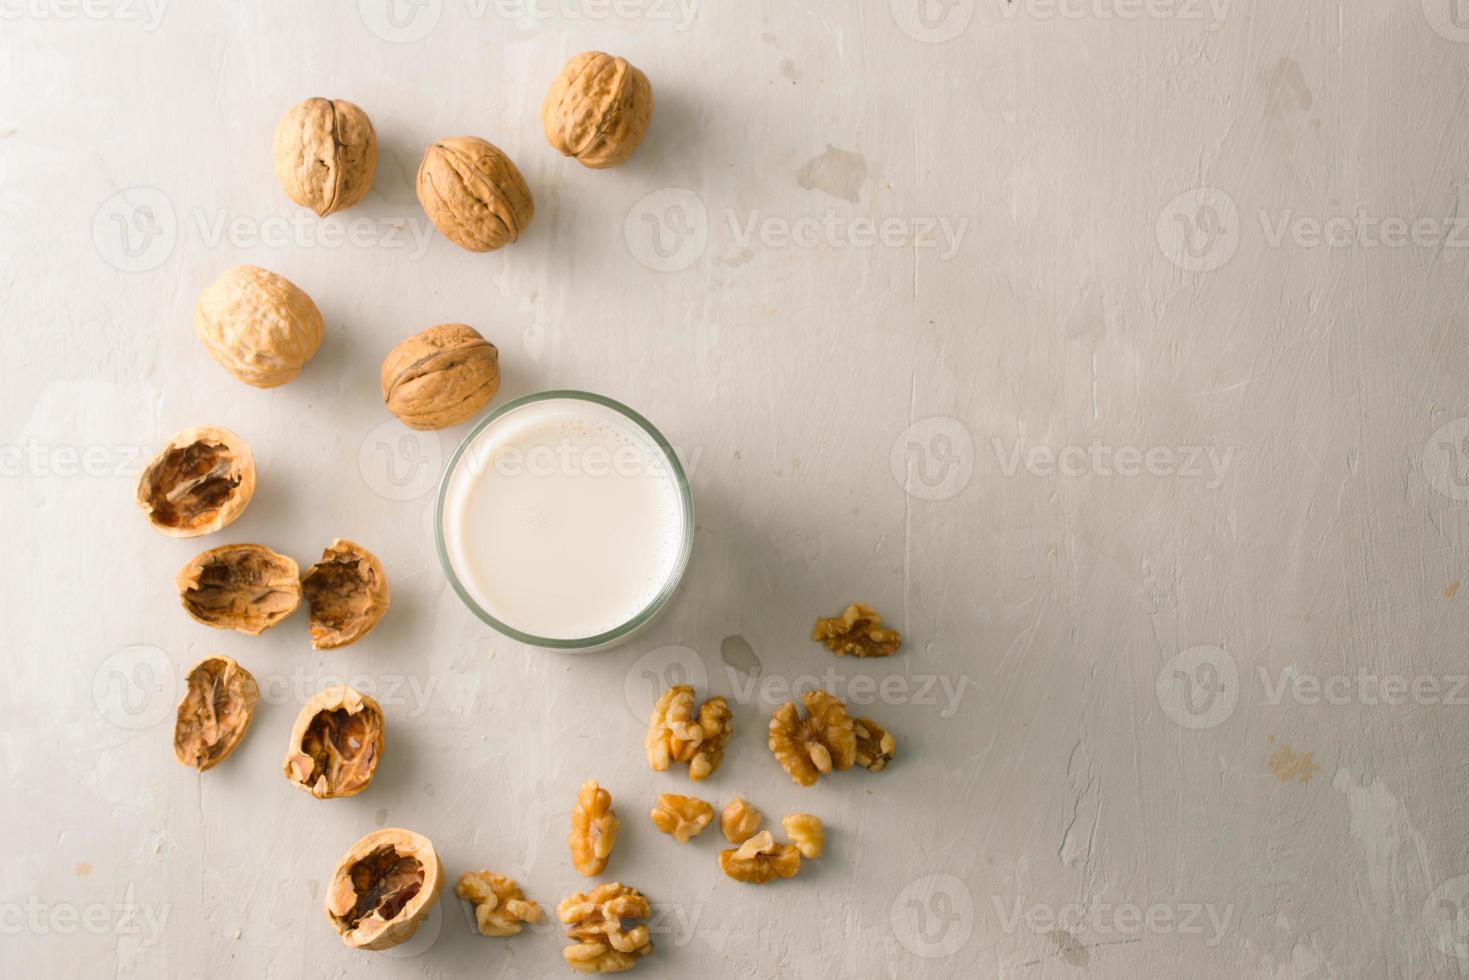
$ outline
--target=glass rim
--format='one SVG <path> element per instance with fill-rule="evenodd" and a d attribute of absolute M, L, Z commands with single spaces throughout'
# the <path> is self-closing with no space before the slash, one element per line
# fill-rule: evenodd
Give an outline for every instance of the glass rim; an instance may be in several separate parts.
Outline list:
<path fill-rule="evenodd" d="M 680 584 L 692 551 L 694 526 L 694 507 L 687 476 L 675 452 L 661 432 L 639 413 L 618 401 L 592 392 L 575 389 L 551 389 L 524 395 L 506 402 L 476 422 L 450 457 L 441 476 L 435 504 L 435 545 L 442 571 L 459 598 L 474 615 L 503 635 L 526 645 L 555 650 L 589 650 L 610 644 L 629 635 L 649 621 L 666 603 Z M 664 456 L 678 488 L 683 524 L 680 549 L 666 582 L 650 602 L 630 619 L 609 630 L 588 637 L 566 638 L 543 637 L 520 630 L 494 617 L 471 596 L 457 574 L 449 557 L 444 536 L 445 505 L 450 481 L 463 457 L 482 431 L 511 412 L 534 403 L 552 400 L 584 401 L 609 409 L 631 422 L 645 433 Z"/>

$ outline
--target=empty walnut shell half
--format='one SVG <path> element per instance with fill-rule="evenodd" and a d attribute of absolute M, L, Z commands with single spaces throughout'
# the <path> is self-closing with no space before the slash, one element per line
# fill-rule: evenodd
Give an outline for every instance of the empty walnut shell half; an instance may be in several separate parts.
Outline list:
<path fill-rule="evenodd" d="M 309 607 L 311 645 L 317 650 L 338 648 L 355 643 L 375 627 L 389 608 L 390 600 L 388 583 L 380 561 L 370 552 L 349 540 L 337 539 L 323 553 L 321 561 L 309 568 L 302 578 L 301 587 Z"/>
<path fill-rule="evenodd" d="M 380 386 L 383 399 L 391 412 L 411 428 L 422 430 L 442 429 L 470 419 L 488 404 L 499 390 L 501 379 L 497 348 L 470 326 L 452 323 L 435 326 L 407 338 L 387 355 L 380 369 Z"/>
<path fill-rule="evenodd" d="M 286 777 L 298 787 L 319 799 L 355 796 L 370 784 L 383 751 L 385 721 L 381 708 L 374 699 L 347 686 L 324 689 L 308 701 L 297 717 L 283 766 Z"/>
<path fill-rule="evenodd" d="M 417 175 L 417 196 L 427 216 L 446 237 L 467 250 L 478 252 L 490 251 L 515 241 L 534 217 L 533 197 L 521 173 L 503 151 L 481 138 L 466 136 L 443 139 L 428 147 Z"/>
<path fill-rule="evenodd" d="M 296 377 L 319 348 L 325 330 L 321 313 L 308 295 L 285 277 L 255 266 L 239 265 L 226 271 L 200 295 L 194 317 L 196 334 L 213 358 L 239 380 L 254 387 L 267 388 L 283 385 Z"/>
<path fill-rule="evenodd" d="M 173 743 L 176 760 L 201 772 L 218 765 L 239 746 L 250 726 L 259 697 L 258 685 L 250 672 L 229 657 L 213 656 L 203 660 L 190 669 L 186 677 L 187 689 L 178 707 Z"/>
<path fill-rule="evenodd" d="M 220 629 L 231 629 L 251 635 L 257 635 L 289 616 L 299 605 L 301 594 L 298 564 L 293 560 L 257 543 L 218 546 L 195 557 L 175 576 L 183 607 L 195 621 Z"/>
<path fill-rule="evenodd" d="M 358 840 L 337 864 L 326 893 L 325 914 L 348 947 L 369 950 L 386 950 L 410 939 L 438 898 L 444 872 L 432 843 L 427 838 L 407 830 L 390 828 L 375 831 Z"/>
<path fill-rule="evenodd" d="M 291 108 L 281 120 L 275 133 L 274 150 L 276 172 L 282 188 L 292 201 L 323 216 L 348 208 L 360 201 L 372 187 L 377 159 L 377 141 L 371 122 L 361 108 L 349 101 L 309 98 Z"/>
<path fill-rule="evenodd" d="M 627 160 L 643 139 L 650 121 L 653 105 L 652 88 L 646 75 L 623 58 L 596 51 L 579 54 L 568 61 L 552 85 L 541 106 L 541 117 L 546 138 L 555 149 L 592 169 L 610 168 Z"/>
<path fill-rule="evenodd" d="M 205 426 L 187 429 L 173 436 L 141 473 L 135 497 L 155 529 L 167 536 L 181 538 L 195 537 L 220 530 L 242 515 L 256 487 L 256 467 L 251 449 L 241 438 L 225 429 Z"/>

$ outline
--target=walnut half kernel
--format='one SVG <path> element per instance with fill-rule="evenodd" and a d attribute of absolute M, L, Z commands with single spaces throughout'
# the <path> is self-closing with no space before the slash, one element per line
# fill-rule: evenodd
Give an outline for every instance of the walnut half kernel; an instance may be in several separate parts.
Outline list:
<path fill-rule="evenodd" d="M 823 642 L 828 650 L 840 656 L 851 655 L 858 657 L 885 657 L 895 652 L 901 646 L 901 636 L 898 631 L 882 627 L 882 618 L 873 608 L 861 603 L 851 603 L 839 617 L 818 619 L 811 636 L 812 640 Z"/>
<path fill-rule="evenodd" d="M 695 797 L 673 794 L 662 794 L 658 799 L 656 807 L 651 811 L 651 820 L 660 831 L 673 837 L 681 843 L 687 843 L 692 837 L 696 836 L 713 820 L 714 812 L 711 804 Z"/>
<path fill-rule="evenodd" d="M 815 784 L 821 776 L 836 770 L 846 770 L 854 764 L 856 756 L 856 737 L 853 723 L 842 701 L 827 691 L 818 689 L 806 692 L 801 696 L 808 716 L 802 719 L 794 702 L 788 702 L 776 710 L 769 726 L 769 748 L 797 785 L 808 787 Z"/>
<path fill-rule="evenodd" d="M 895 755 L 895 741 L 892 735 L 870 718 L 860 718 L 854 724 L 854 731 L 856 735 L 856 765 L 874 772 L 882 771 Z"/>
<path fill-rule="evenodd" d="M 473 903 L 477 926 L 482 935 L 496 937 L 510 936 L 520 932 L 524 922 L 539 923 L 542 914 L 540 905 L 527 899 L 515 880 L 486 869 L 462 874 L 455 888 L 457 896 Z"/>
<path fill-rule="evenodd" d="M 721 869 L 729 878 L 746 883 L 761 884 L 777 878 L 790 878 L 797 874 L 800 868 L 801 854 L 795 845 L 776 843 L 770 831 L 762 831 L 746 841 L 737 848 L 721 850 L 719 860 Z"/>
<path fill-rule="evenodd" d="M 285 776 L 295 785 L 319 799 L 354 796 L 370 784 L 384 748 L 384 718 L 381 708 L 374 699 L 347 686 L 324 689 L 305 704 L 297 718 L 283 765 Z"/>
<path fill-rule="evenodd" d="M 326 916 L 339 933 L 345 945 L 358 949 L 385 950 L 410 939 L 438 898 L 444 870 L 431 842 L 421 835 L 393 827 L 371 833 L 358 840 L 337 865 L 330 882 L 325 903 Z"/>
<path fill-rule="evenodd" d="M 198 622 L 219 629 L 231 629 L 251 635 L 257 635 L 289 616 L 298 607 L 301 597 L 299 568 L 295 561 L 264 546 L 253 544 L 236 544 L 214 548 L 195 557 L 175 577 L 181 600 L 187 613 Z"/>
<path fill-rule="evenodd" d="M 736 798 L 725 807 L 721 815 L 721 830 L 730 843 L 741 844 L 756 833 L 763 818 L 761 812 L 742 798 Z"/>
<path fill-rule="evenodd" d="M 359 640 L 375 627 L 389 608 L 390 598 L 387 580 L 380 562 L 370 551 L 350 541 L 336 539 L 323 553 L 321 560 L 306 571 L 301 583 L 302 590 L 309 605 L 310 633 L 313 648 L 318 650 L 344 647 Z"/>
<path fill-rule="evenodd" d="M 658 700 L 651 714 L 645 741 L 646 756 L 653 771 L 666 771 L 672 762 L 688 763 L 690 779 L 701 782 L 718 769 L 723 757 L 725 748 L 733 733 L 732 714 L 724 697 L 714 697 L 706 700 L 694 717 L 694 689 L 689 685 L 675 685 L 667 690 Z"/>
<path fill-rule="evenodd" d="M 221 428 L 203 425 L 176 433 L 141 473 L 135 498 L 156 530 L 169 537 L 188 538 L 208 534 L 228 526 L 244 512 L 256 489 L 256 465 L 250 448 L 238 435 Z"/>
<path fill-rule="evenodd" d="M 175 756 L 180 763 L 203 772 L 219 764 L 236 749 L 249 729 L 259 697 L 258 685 L 250 672 L 229 657 L 213 656 L 200 661 L 186 674 L 187 689 L 178 709 L 173 741 Z"/>
<path fill-rule="evenodd" d="M 612 804 L 612 799 L 608 791 L 599 787 L 595 780 L 588 780 L 580 787 L 577 802 L 572 813 L 572 826 L 568 841 L 574 866 L 579 873 L 589 877 L 598 875 L 604 870 L 615 843 L 620 823 Z"/>
<path fill-rule="evenodd" d="M 804 859 L 818 859 L 823 852 L 825 836 L 824 826 L 820 818 L 807 813 L 794 813 L 783 817 L 782 824 L 788 839 L 798 850 Z"/>
<path fill-rule="evenodd" d="M 615 882 L 598 885 L 589 893 L 577 892 L 564 899 L 557 908 L 558 919 L 566 926 L 566 935 L 577 942 L 563 949 L 564 960 L 576 971 L 586 973 L 608 973 L 628 970 L 654 950 L 647 925 L 626 926 L 625 920 L 649 919 L 652 914 L 650 903 L 640 891 Z"/>

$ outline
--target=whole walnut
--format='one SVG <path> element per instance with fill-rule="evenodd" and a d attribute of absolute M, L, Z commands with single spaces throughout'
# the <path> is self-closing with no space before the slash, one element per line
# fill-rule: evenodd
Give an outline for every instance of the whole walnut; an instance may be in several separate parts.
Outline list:
<path fill-rule="evenodd" d="M 286 278 L 256 266 L 240 265 L 226 271 L 200 295 L 194 315 L 196 334 L 214 359 L 238 379 L 255 387 L 268 388 L 290 382 L 317 351 L 323 335 L 323 317 L 310 297 Z"/>
<path fill-rule="evenodd" d="M 652 89 L 646 75 L 623 58 L 596 51 L 579 54 L 568 61 L 552 85 L 542 104 L 541 115 L 545 135 L 552 146 L 564 155 L 573 157 L 589 169 L 604 169 L 618 165 L 630 157 L 645 135 L 653 109 Z"/>
<path fill-rule="evenodd" d="M 274 142 L 275 167 L 280 184 L 290 200 L 323 216 L 351 207 L 367 194 L 373 183 L 377 158 L 376 136 L 370 121 L 361 108 L 348 101 L 310 98 L 292 107 L 278 124 Z"/>
<path fill-rule="evenodd" d="M 412 429 L 436 430 L 460 423 L 474 416 L 495 396 L 501 384 L 497 348 L 471 327 L 463 324 L 441 324 L 407 338 L 387 355 L 380 370 L 381 394 L 390 411 Z"/>
<path fill-rule="evenodd" d="M 533 197 L 523 177 L 509 157 L 492 144 L 475 136 L 445 138 L 428 147 L 417 175 L 417 196 L 427 216 L 446 237 L 467 250 L 478 252 L 495 250 L 516 240 L 534 216 Z"/>

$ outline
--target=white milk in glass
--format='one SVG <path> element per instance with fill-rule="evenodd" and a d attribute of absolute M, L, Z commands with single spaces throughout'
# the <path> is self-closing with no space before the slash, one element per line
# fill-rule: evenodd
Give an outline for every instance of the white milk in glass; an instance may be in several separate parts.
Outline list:
<path fill-rule="evenodd" d="M 555 398 L 523 404 L 488 424 L 466 449 L 445 486 L 442 523 L 445 553 L 465 592 L 491 617 L 520 632 L 547 639 L 572 640 L 596 636 L 626 624 L 653 603 L 678 569 L 684 545 L 684 513 L 679 484 L 662 450 L 646 432 L 614 409 L 582 399 Z"/>

